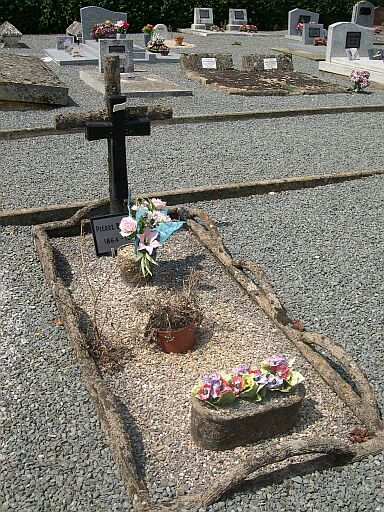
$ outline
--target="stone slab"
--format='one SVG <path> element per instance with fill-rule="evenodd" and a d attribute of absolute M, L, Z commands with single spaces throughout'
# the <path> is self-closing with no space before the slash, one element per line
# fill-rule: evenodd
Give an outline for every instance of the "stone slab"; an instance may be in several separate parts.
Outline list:
<path fill-rule="evenodd" d="M 52 71 L 52 70 L 39 59 L 34 57 L 15 55 L 0 53 L 0 100 L 59 105 L 66 105 L 68 101 L 68 89 Z"/>
<path fill-rule="evenodd" d="M 284 36 L 286 31 L 269 31 L 271 32 L 263 31 L 259 31 L 254 33 L 235 31 L 230 31 L 218 32 L 202 29 L 182 28 L 184 29 L 178 29 L 179 33 L 202 36 L 202 37 L 215 36 L 227 36 L 234 37 L 232 36 L 260 37 L 264 37 L 273 35 L 276 36 Z"/>
<path fill-rule="evenodd" d="M 384 61 L 379 61 L 371 60 L 366 57 L 362 57 L 358 60 L 349 61 L 346 57 L 333 57 L 331 62 L 325 61 L 319 63 L 319 71 L 321 71 L 349 77 L 352 71 L 356 69 L 369 71 L 370 75 L 370 81 L 380 84 L 384 84 Z"/>
<path fill-rule="evenodd" d="M 293 55 L 309 59 L 310 60 L 320 61 L 325 60 L 326 52 L 326 46 L 312 46 L 304 45 L 300 43 L 293 43 L 285 41 L 286 46 L 282 47 L 274 47 L 270 49 L 276 52 Z"/>
<path fill-rule="evenodd" d="M 136 71 L 132 73 L 121 74 L 121 92 L 128 97 L 153 97 L 151 98 L 174 96 L 193 96 L 192 90 L 188 90 L 158 75 L 145 71 Z M 86 84 L 103 94 L 105 93 L 104 76 L 97 69 L 90 70 L 80 70 L 80 77 Z"/>

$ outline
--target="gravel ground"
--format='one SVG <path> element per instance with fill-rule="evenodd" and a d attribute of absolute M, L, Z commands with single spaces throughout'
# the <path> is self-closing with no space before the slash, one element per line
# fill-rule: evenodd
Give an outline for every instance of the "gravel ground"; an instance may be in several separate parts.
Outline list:
<path fill-rule="evenodd" d="M 49 323 L 58 316 L 45 284 L 28 228 L 3 229 L 0 233 L 2 382 L 1 432 L 4 442 L 0 457 L 0 503 L 3 511 L 104 510 L 130 510 L 117 469 L 109 454 L 63 331 Z M 369 375 L 382 409 L 384 404 L 382 380 L 383 306 L 383 177 L 304 191 L 204 204 L 219 223 L 227 245 L 235 254 L 251 254 L 263 265 L 290 314 L 309 327 L 326 333 L 345 346 Z M 381 147 L 383 114 L 350 114 L 279 120 L 253 121 L 211 125 L 162 128 L 154 128 L 152 138 L 130 140 L 128 157 L 134 189 L 162 189 L 197 184 L 379 167 L 384 154 Z M 86 143 L 81 135 L 1 143 L 1 209 L 8 209 L 107 196 L 105 143 Z M 275 482 L 251 485 L 230 498 L 207 509 L 221 511 L 285 510 L 314 511 L 384 511 L 383 482 L 383 455 L 334 471 L 324 471 Z M 280 98 L 244 98 L 232 96 L 188 82 L 195 92 L 194 98 L 172 98 L 175 114 L 180 114 L 324 105 L 381 103 L 384 92 L 372 89 L 372 95 L 333 95 Z M 284 46 L 283 38 L 242 38 L 242 46 L 233 46 L 219 36 L 206 38 L 187 36 L 187 40 L 199 46 L 190 51 L 229 51 L 237 58 L 241 53 L 261 52 L 272 46 Z M 70 87 L 70 98 L 84 111 L 102 106 L 102 96 L 78 81 L 78 70 L 50 65 Z M 0 112 L 1 129 L 51 124 L 52 111 Z M 54 36 L 27 36 L 23 39 L 32 49 L 17 52 L 42 56 L 42 48 L 53 47 Z M 178 65 L 155 66 L 149 69 L 181 83 L 187 83 L 179 74 Z M 316 63 L 295 58 L 295 69 L 315 74 Z M 166 486 L 160 483 L 160 492 L 166 492 Z M 78 108 L 74 105 L 56 112 Z"/>

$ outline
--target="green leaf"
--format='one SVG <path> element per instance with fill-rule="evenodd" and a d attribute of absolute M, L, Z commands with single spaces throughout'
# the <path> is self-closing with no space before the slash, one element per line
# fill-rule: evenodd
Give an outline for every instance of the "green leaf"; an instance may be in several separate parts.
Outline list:
<path fill-rule="evenodd" d="M 216 404 L 220 406 L 223 406 L 232 403 L 235 399 L 236 398 L 232 391 L 228 391 L 230 392 L 222 393 L 221 395 L 217 401 Z"/>

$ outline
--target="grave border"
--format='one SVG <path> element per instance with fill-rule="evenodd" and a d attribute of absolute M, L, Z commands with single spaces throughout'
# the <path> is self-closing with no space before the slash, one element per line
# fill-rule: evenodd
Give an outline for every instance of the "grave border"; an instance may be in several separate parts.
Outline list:
<path fill-rule="evenodd" d="M 217 227 L 204 210 L 196 209 L 188 210 L 180 205 L 170 209 L 186 222 L 190 230 L 224 267 L 227 272 L 247 293 L 250 297 L 295 346 L 325 381 L 339 396 L 345 404 L 376 435 L 372 439 L 357 446 L 331 438 L 310 438 L 306 441 L 285 441 L 279 444 L 273 454 L 255 453 L 240 463 L 235 472 L 228 472 L 204 494 L 189 495 L 171 500 L 166 506 L 149 504 L 149 495 L 144 481 L 139 475 L 131 446 L 131 440 L 119 411 L 119 400 L 112 392 L 108 391 L 96 362 L 87 349 L 86 337 L 79 324 L 77 307 L 68 289 L 57 271 L 51 238 L 79 235 L 81 222 L 103 209 L 100 205 L 85 207 L 69 219 L 33 227 L 32 234 L 45 277 L 50 287 L 69 339 L 74 348 L 77 361 L 87 388 L 92 398 L 114 459 L 118 465 L 128 493 L 137 509 L 143 511 L 180 510 L 180 506 L 207 506 L 217 501 L 226 493 L 235 489 L 254 471 L 274 463 L 286 460 L 295 456 L 311 453 L 318 454 L 309 464 L 320 464 L 321 468 L 338 466 L 359 461 L 367 457 L 384 451 L 384 428 L 372 389 L 366 377 L 345 350 L 327 337 L 319 334 L 298 330 L 294 322 L 290 320 L 261 268 L 250 260 L 234 260 L 225 249 Z M 317 351 L 316 347 L 321 348 L 334 357 L 355 382 L 357 394 Z M 307 467 L 306 472 L 311 471 L 311 467 Z"/>

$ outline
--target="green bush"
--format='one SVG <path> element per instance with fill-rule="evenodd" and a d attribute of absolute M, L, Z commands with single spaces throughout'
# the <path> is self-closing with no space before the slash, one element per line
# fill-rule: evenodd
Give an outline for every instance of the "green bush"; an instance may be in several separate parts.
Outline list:
<path fill-rule="evenodd" d="M 215 24 L 222 25 L 228 21 L 228 9 L 234 7 L 247 9 L 249 23 L 256 24 L 260 30 L 272 30 L 287 28 L 288 11 L 296 7 L 307 9 L 320 13 L 320 22 L 326 26 L 339 21 L 350 21 L 354 0 L 307 0 L 302 3 L 292 0 L 231 0 L 137 0 L 131 3 L 124 0 L 94 0 L 83 2 L 79 0 L 66 0 L 62 3 L 55 0 L 0 0 L 1 22 L 7 20 L 13 24 L 23 33 L 63 33 L 68 25 L 75 20 L 80 20 L 79 9 L 89 5 L 95 5 L 116 11 L 127 12 L 130 25 L 130 32 L 140 32 L 142 27 L 147 23 L 163 23 L 174 29 L 189 27 L 193 22 L 193 7 L 213 7 Z M 376 5 L 384 5 L 384 0 L 376 0 Z"/>

